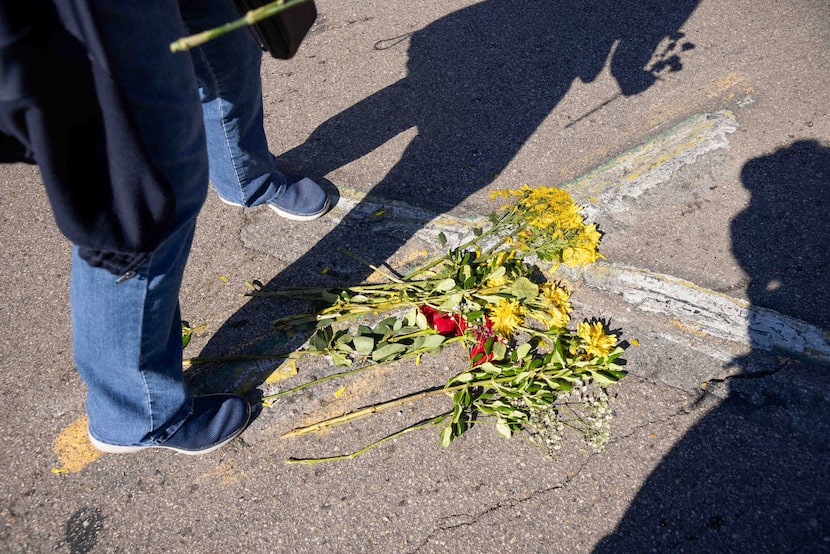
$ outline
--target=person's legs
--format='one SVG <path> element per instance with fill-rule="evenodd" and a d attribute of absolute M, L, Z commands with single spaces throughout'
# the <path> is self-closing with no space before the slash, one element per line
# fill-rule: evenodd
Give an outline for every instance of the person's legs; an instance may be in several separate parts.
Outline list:
<path fill-rule="evenodd" d="M 181 365 L 181 320 L 178 305 L 178 293 L 195 226 L 195 218 L 168 238 L 138 269 L 136 276 L 121 283 L 108 270 L 90 267 L 73 249 L 71 288 L 72 325 L 76 367 L 89 388 L 87 404 L 90 434 L 96 439 L 113 445 L 149 445 L 163 440 L 176 431 L 189 412 L 192 401 L 184 383 Z"/>
<path fill-rule="evenodd" d="M 185 386 L 181 364 L 182 345 L 178 295 L 198 213 L 205 198 L 208 184 L 207 158 L 200 103 L 190 56 L 170 54 L 168 44 L 185 33 L 176 0 L 137 4 L 94 0 L 79 33 L 85 41 L 100 41 L 106 60 L 95 60 L 120 84 L 137 130 L 156 169 L 175 191 L 176 207 L 174 226 L 166 238 L 139 266 L 134 277 L 120 281 L 106 270 L 89 266 L 73 248 L 71 304 L 76 365 L 89 390 L 87 406 L 90 436 L 97 447 L 112 452 L 128 452 L 151 446 L 163 446 L 190 453 L 204 452 L 228 441 L 245 427 L 249 414 L 247 402 L 236 396 L 192 398 Z"/>
<path fill-rule="evenodd" d="M 222 200 L 229 204 L 248 207 L 267 204 L 284 217 L 292 219 L 313 219 L 325 213 L 328 206 L 328 196 L 318 185 L 309 179 L 289 179 L 276 169 L 264 130 L 260 71 L 262 52 L 245 30 L 236 30 L 197 48 L 191 52 L 198 81 L 203 110 L 210 167 L 210 178 Z M 239 17 L 232 3 L 226 0 L 180 0 L 182 15 L 190 33 L 196 33 L 221 25 Z"/>

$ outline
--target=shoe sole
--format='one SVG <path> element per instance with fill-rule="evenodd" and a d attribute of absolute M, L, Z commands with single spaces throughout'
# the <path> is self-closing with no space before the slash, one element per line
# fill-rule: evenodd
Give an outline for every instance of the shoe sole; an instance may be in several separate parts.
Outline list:
<path fill-rule="evenodd" d="M 330 199 L 327 198 L 323 208 L 317 212 L 310 214 L 301 215 L 286 211 L 273 204 L 268 203 L 268 206 L 278 214 L 282 218 L 295 221 L 310 221 L 320 218 L 328 212 L 330 208 Z M 219 196 L 219 199 L 225 204 L 236 207 L 245 208 L 243 204 L 236 203 Z"/>
<path fill-rule="evenodd" d="M 330 199 L 327 198 L 325 203 L 322 209 L 312 214 L 299 215 L 283 210 L 274 204 L 269 204 L 267 205 L 280 216 L 286 219 L 296 221 L 311 221 L 319 218 L 329 211 L 330 207 Z"/>
<path fill-rule="evenodd" d="M 248 417 L 245 423 L 239 430 L 220 442 L 204 449 L 196 450 L 188 450 L 162 445 L 130 446 L 113 445 L 108 443 L 101 442 L 88 433 L 89 440 L 95 448 L 103 452 L 113 454 L 129 454 L 138 452 L 149 449 L 158 449 L 171 450 L 179 454 L 190 455 L 201 455 L 210 453 L 218 449 L 239 436 L 247 427 L 250 421 L 250 411 Z"/>

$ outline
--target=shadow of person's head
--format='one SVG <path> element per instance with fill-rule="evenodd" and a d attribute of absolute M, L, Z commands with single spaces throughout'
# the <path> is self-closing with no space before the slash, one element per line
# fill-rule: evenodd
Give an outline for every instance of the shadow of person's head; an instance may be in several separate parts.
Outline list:
<path fill-rule="evenodd" d="M 755 158 L 746 163 L 741 174 L 742 183 L 752 195 L 747 208 L 734 219 L 731 226 L 733 253 L 750 280 L 747 293 L 753 306 L 767 308 L 824 328 L 830 328 L 830 213 L 830 149 L 813 140 L 802 140 L 782 148 L 771 154 Z"/>

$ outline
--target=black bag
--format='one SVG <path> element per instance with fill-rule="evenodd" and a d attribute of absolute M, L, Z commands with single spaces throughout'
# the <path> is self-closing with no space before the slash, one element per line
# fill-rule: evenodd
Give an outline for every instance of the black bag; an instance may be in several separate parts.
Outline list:
<path fill-rule="evenodd" d="M 315 21 L 317 14 L 316 7 L 313 0 L 307 0 L 298 4 L 261 21 L 250 27 L 254 39 L 263 50 L 269 52 L 272 57 L 282 59 L 288 59 L 294 56 L 307 33 Z M 241 14 L 272 2 L 274 0 L 233 0 Z"/>

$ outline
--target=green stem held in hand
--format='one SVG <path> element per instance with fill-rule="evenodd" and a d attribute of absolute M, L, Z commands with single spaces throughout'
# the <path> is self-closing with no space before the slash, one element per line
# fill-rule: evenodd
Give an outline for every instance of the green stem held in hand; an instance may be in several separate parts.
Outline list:
<path fill-rule="evenodd" d="M 170 44 L 170 52 L 177 52 L 186 51 L 206 43 L 227 33 L 243 27 L 253 25 L 258 22 L 273 16 L 280 12 L 308 0 L 277 0 L 273 2 L 247 12 L 243 17 L 215 28 L 211 29 L 186 37 L 181 38 Z"/>

